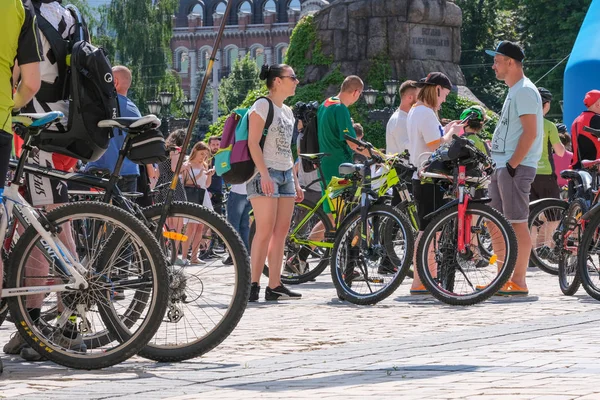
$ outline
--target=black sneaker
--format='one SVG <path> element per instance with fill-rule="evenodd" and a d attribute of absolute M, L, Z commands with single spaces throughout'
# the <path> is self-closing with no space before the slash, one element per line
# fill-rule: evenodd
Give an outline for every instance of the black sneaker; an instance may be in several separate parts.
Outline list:
<path fill-rule="evenodd" d="M 233 265 L 233 261 L 231 257 L 232 256 L 228 256 L 227 258 L 222 261 L 224 265 Z"/>
<path fill-rule="evenodd" d="M 293 299 L 299 299 L 303 296 L 299 293 L 293 292 L 284 286 L 281 285 L 273 289 L 267 287 L 265 291 L 265 300 L 270 301 L 282 300 Z"/>
<path fill-rule="evenodd" d="M 251 289 L 250 293 L 249 302 L 257 302 L 259 298 L 260 288 L 260 287 L 257 282 L 253 282 L 251 285 Z"/>

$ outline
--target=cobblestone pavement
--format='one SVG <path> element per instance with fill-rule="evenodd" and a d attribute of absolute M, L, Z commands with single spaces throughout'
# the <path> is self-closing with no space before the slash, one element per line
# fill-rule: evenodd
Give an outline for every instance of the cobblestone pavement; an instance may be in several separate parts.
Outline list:
<path fill-rule="evenodd" d="M 531 295 L 525 298 L 494 298 L 482 304 L 464 308 L 446 306 L 427 296 L 408 297 L 409 282 L 404 282 L 394 295 L 376 306 L 361 307 L 339 302 L 327 272 L 314 282 L 297 287 L 304 295 L 303 300 L 274 304 L 250 304 L 236 330 L 223 344 L 202 358 L 176 364 L 155 363 L 136 357 L 120 365 L 100 371 L 69 370 L 49 362 L 31 363 L 2 355 L 6 370 L 0 378 L 0 397 L 25 399 L 184 399 L 207 398 L 231 399 L 244 398 L 329 398 L 480 399 L 600 399 L 600 333 L 600 303 L 587 296 L 582 289 L 575 297 L 565 297 L 560 292 L 556 278 L 534 269 L 528 272 Z M 0 329 L 0 343 L 5 343 L 15 328 L 6 322 Z"/>

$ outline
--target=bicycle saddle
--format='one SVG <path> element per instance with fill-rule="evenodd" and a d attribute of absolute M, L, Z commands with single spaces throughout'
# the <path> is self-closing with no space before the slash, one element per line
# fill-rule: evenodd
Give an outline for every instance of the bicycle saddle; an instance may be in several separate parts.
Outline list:
<path fill-rule="evenodd" d="M 50 125 L 56 121 L 64 117 L 64 113 L 56 111 L 46 113 L 21 113 L 17 115 L 12 117 L 12 122 L 15 123 L 21 124 L 27 127 L 43 128 Z"/>
<path fill-rule="evenodd" d="M 340 175 L 344 176 L 347 175 L 351 175 L 357 172 L 359 172 L 359 173 L 363 170 L 364 166 L 363 164 L 341 163 L 338 170 Z"/>
<path fill-rule="evenodd" d="M 315 153 L 313 154 L 299 154 L 299 156 L 303 159 L 313 162 L 318 162 L 324 158 L 325 157 L 329 156 L 331 154 L 325 153 Z"/>
<path fill-rule="evenodd" d="M 129 130 L 133 131 L 140 130 L 141 127 L 144 130 L 151 129 L 155 129 L 161 126 L 161 122 L 154 114 L 150 114 L 145 116 L 139 117 L 122 117 L 106 120 L 102 120 L 98 122 L 98 127 L 103 128 L 115 128 Z"/>

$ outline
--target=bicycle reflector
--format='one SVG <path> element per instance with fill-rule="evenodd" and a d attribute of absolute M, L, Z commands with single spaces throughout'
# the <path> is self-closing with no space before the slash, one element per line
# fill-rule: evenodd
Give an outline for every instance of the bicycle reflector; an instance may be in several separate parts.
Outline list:
<path fill-rule="evenodd" d="M 166 231 L 164 232 L 163 233 L 163 237 L 168 238 L 166 239 L 174 240 L 178 241 L 185 242 L 188 240 L 188 236 L 176 232 Z"/>

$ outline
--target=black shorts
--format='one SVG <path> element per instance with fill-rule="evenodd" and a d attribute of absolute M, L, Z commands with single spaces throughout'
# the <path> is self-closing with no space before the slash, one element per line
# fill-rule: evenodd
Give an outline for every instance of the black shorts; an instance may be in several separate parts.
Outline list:
<path fill-rule="evenodd" d="M 419 220 L 419 230 L 423 232 L 428 223 L 424 217 L 440 208 L 445 202 L 443 197 L 444 193 L 439 185 L 431 183 L 422 184 L 419 180 L 413 180 L 412 182 L 413 194 L 417 208 L 417 212 Z"/>
<path fill-rule="evenodd" d="M 549 175 L 536 175 L 531 185 L 529 200 L 531 202 L 539 199 L 548 198 L 553 198 L 560 199 L 560 192 L 557 181 L 557 178 L 555 174 Z"/>

